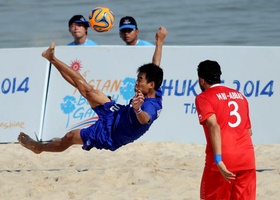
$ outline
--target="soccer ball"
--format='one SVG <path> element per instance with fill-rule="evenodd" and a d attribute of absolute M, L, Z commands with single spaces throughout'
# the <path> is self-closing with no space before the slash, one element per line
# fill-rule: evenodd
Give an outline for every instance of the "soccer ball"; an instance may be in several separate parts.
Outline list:
<path fill-rule="evenodd" d="M 110 30 L 114 25 L 114 15 L 112 11 L 109 8 L 105 7 L 96 7 L 90 12 L 89 17 L 89 22 L 91 27 L 94 31 L 101 32 L 105 32 Z"/>

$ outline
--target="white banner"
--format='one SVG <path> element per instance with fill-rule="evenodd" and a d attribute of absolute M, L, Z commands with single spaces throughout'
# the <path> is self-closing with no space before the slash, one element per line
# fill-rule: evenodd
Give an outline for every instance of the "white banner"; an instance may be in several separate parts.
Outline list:
<path fill-rule="evenodd" d="M 23 48 L 21 49 L 0 49 L 0 56 L 1 60 L 0 65 L 1 70 L 0 77 L 0 97 L 1 101 L 0 108 L 0 142 L 16 142 L 19 132 L 22 131 L 29 134 L 34 138 L 35 134 L 41 133 L 45 103 L 46 88 L 48 77 L 49 63 L 45 60 L 40 55 L 44 48 Z"/>
<path fill-rule="evenodd" d="M 164 93 L 163 110 L 159 119 L 154 123 L 149 131 L 139 141 L 176 141 L 188 143 L 205 143 L 203 130 L 198 121 L 194 103 L 195 96 L 201 92 L 197 81 L 197 67 L 200 62 L 207 59 L 218 61 L 222 68 L 222 79 L 225 85 L 238 89 L 248 98 L 250 105 L 254 143 L 280 143 L 279 129 L 276 120 L 277 103 L 280 99 L 279 92 L 279 75 L 280 47 L 204 47 L 200 46 L 178 47 L 165 46 L 163 50 L 162 67 L 164 71 L 164 81 L 162 87 Z M 57 57 L 73 68 L 80 71 L 89 83 L 106 94 L 111 96 L 121 103 L 127 103 L 134 93 L 133 89 L 138 67 L 151 61 L 154 49 L 153 47 L 99 46 L 97 47 L 56 47 L 56 53 Z M 51 67 L 51 74 L 43 133 L 40 137 L 44 140 L 60 137 L 70 130 L 85 127 L 95 122 L 97 117 L 85 100 L 74 88 L 63 79 L 54 67 Z"/>

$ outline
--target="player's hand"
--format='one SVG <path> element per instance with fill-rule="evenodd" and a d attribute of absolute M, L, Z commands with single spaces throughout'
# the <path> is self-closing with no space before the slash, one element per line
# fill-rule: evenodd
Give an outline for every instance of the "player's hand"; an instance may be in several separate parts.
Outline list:
<path fill-rule="evenodd" d="M 141 90 L 137 90 L 134 97 L 133 96 L 132 102 L 132 106 L 134 110 L 139 110 L 139 109 L 143 103 L 145 98 L 144 97 L 143 92 L 142 94 Z"/>
<path fill-rule="evenodd" d="M 157 32 L 156 31 L 156 36 L 155 37 L 156 41 L 162 41 L 163 42 L 168 32 L 167 31 L 165 27 L 161 26 L 161 28 L 160 26 Z"/>
<path fill-rule="evenodd" d="M 235 177 L 236 175 L 229 171 L 227 169 L 224 163 L 222 162 L 224 161 L 222 161 L 218 163 L 217 166 L 220 172 L 226 180 L 230 183 L 231 180 L 235 180 Z"/>

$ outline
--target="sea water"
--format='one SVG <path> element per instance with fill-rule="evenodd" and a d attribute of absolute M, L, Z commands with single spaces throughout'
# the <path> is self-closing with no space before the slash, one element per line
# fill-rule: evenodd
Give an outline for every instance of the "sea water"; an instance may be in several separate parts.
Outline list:
<path fill-rule="evenodd" d="M 50 42 L 54 41 L 58 45 L 65 45 L 71 42 L 73 39 L 68 30 L 68 20 L 74 15 L 81 14 L 87 17 L 90 11 L 97 6 L 102 6 L 109 7 L 113 12 L 115 16 L 115 25 L 111 31 L 104 33 L 98 33 L 88 29 L 88 38 L 93 40 L 100 45 L 125 45 L 119 36 L 118 26 L 120 18 L 128 15 L 132 16 L 136 19 L 140 31 L 139 38 L 152 42 L 154 42 L 155 31 L 161 26 L 165 26 L 168 30 L 168 35 L 164 45 L 208 45 L 259 46 L 280 46 L 280 0 L 193 0 L 135 0 L 131 1 L 125 0 L 74 0 L 50 0 L 46 1 L 32 0 L 0 0 L 0 48 L 39 47 L 49 46 Z"/>

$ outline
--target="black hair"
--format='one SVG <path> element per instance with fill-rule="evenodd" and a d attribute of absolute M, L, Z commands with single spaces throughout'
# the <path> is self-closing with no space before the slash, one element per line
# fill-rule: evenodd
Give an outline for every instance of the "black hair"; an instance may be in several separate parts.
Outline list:
<path fill-rule="evenodd" d="M 140 73 L 144 73 L 146 74 L 146 78 L 148 83 L 150 82 L 154 82 L 155 84 L 155 88 L 153 89 L 157 90 L 161 85 L 163 80 L 163 69 L 158 66 L 152 63 L 150 63 L 148 64 L 142 65 L 142 66 L 138 68 L 137 72 Z"/>
<path fill-rule="evenodd" d="M 221 75 L 222 74 L 220 64 L 219 66 L 218 62 L 209 60 L 204 60 L 206 61 L 203 61 L 199 64 L 197 69 L 198 75 L 199 77 L 204 79 L 208 84 L 212 84 L 221 83 L 220 77 Z"/>

